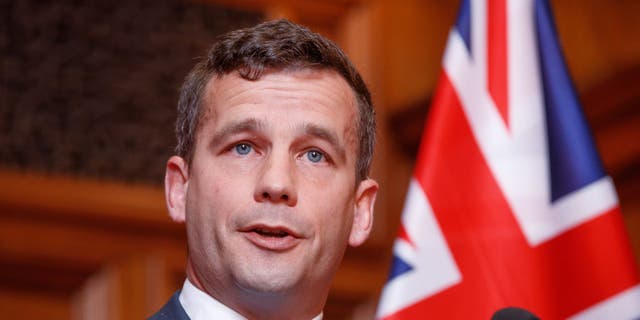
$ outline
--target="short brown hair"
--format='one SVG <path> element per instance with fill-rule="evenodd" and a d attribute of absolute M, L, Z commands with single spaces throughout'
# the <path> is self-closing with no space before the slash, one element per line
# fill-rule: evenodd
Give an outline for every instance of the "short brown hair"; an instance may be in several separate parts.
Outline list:
<path fill-rule="evenodd" d="M 190 163 L 194 151 L 195 137 L 203 111 L 201 109 L 205 87 L 212 77 L 225 75 L 237 70 L 240 76 L 248 80 L 258 80 L 265 70 L 329 69 L 335 71 L 343 77 L 354 91 L 359 111 L 357 127 L 359 153 L 356 162 L 356 182 L 367 178 L 371 164 L 376 135 L 376 126 L 375 115 L 369 91 L 358 72 L 341 49 L 331 41 L 304 27 L 283 19 L 261 23 L 251 28 L 233 31 L 222 36 L 209 51 L 206 57 L 196 64 L 186 78 L 180 93 L 176 126 L 177 145 L 176 153 Z"/>

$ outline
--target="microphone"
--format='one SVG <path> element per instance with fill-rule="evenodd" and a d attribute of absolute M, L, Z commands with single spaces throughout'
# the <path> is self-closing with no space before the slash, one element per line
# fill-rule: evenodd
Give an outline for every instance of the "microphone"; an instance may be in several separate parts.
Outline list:
<path fill-rule="evenodd" d="M 492 316 L 490 320 L 541 320 L 537 316 L 530 312 L 524 309 L 515 307 L 508 307 L 497 310 Z"/>

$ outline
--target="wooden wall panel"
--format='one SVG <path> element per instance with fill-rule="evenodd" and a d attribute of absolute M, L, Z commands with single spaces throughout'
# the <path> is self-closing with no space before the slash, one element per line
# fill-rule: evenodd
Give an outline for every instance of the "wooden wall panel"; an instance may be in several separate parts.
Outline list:
<path fill-rule="evenodd" d="M 53 295 L 34 292 L 28 292 L 16 290 L 8 290 L 3 287 L 0 291 L 0 309 L 3 313 L 3 317 L 10 319 L 71 319 L 72 315 L 71 309 L 66 298 Z"/>
<path fill-rule="evenodd" d="M 184 267 L 186 252 L 184 228 L 172 222 L 167 216 L 161 191 L 157 188 L 105 182 L 81 180 L 65 177 L 46 176 L 0 171 L 0 183 L 5 187 L 0 190 L 0 292 L 7 299 L 0 299 L 8 306 L 3 311 L 8 318 L 33 319 L 41 318 L 64 319 L 94 319 L 103 315 L 108 319 L 139 319 L 159 308 L 184 279 Z"/>

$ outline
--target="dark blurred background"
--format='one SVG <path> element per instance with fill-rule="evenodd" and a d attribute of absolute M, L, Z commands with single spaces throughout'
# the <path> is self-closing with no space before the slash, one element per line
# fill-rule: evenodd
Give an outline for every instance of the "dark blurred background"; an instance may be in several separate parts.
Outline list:
<path fill-rule="evenodd" d="M 306 25 L 338 42 L 350 56 L 371 88 L 378 112 L 380 138 L 372 174 L 381 184 L 374 234 L 364 247 L 349 250 L 335 282 L 325 312 L 325 319 L 367 319 L 373 316 L 379 292 L 386 278 L 391 250 L 430 97 L 440 70 L 440 62 L 448 31 L 456 15 L 458 1 L 430 0 L 330 0 L 322 1 L 258 0 L 74 1 L 0 0 L 0 281 L 0 309 L 7 318 L 36 319 L 141 319 L 159 308 L 184 279 L 185 246 L 183 226 L 172 223 L 165 212 L 162 185 L 164 166 L 174 147 L 173 123 L 179 86 L 193 64 L 223 32 L 281 16 Z M 636 256 L 640 258 L 640 80 L 639 1 L 597 1 L 551 1 L 563 48 L 606 169 L 616 182 L 625 221 Z"/>

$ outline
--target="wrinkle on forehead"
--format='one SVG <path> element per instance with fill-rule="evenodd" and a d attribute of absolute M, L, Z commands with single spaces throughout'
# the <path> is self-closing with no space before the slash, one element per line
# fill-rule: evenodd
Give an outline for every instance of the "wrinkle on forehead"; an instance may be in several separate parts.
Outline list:
<path fill-rule="evenodd" d="M 242 94 L 244 91 L 263 90 L 279 90 L 280 87 L 286 89 L 288 81 L 286 80 L 282 81 L 282 85 L 277 84 L 267 87 L 254 87 L 243 90 L 237 88 L 237 84 L 224 83 L 223 80 L 228 79 L 232 81 L 249 82 L 258 83 L 268 77 L 276 77 L 283 76 L 291 78 L 295 78 L 296 82 L 314 81 L 316 82 L 329 75 L 331 79 L 339 82 L 339 86 L 346 90 L 337 90 L 327 89 L 326 93 L 338 96 L 345 94 L 349 95 L 346 100 L 350 101 L 349 105 L 345 107 L 349 108 L 348 113 L 348 119 L 345 119 L 345 124 L 343 132 L 345 139 L 345 146 L 353 146 L 355 153 L 354 157 L 357 158 L 359 153 L 358 120 L 359 110 L 355 92 L 340 74 L 330 69 L 289 69 L 265 71 L 259 79 L 255 80 L 248 80 L 243 78 L 235 71 L 231 73 L 222 75 L 215 75 L 210 79 L 205 88 L 201 105 L 201 114 L 197 132 L 201 131 L 202 124 L 217 119 L 216 97 L 222 96 L 228 98 L 234 95 Z M 292 93 L 283 91 L 283 98 Z M 227 91 L 238 89 L 231 94 Z M 332 106 L 335 107 L 342 107 L 344 106 Z"/>

